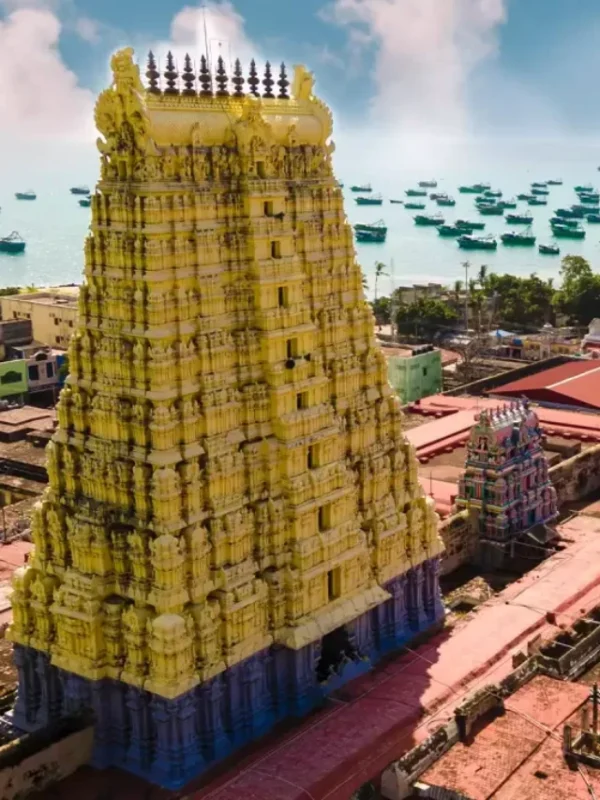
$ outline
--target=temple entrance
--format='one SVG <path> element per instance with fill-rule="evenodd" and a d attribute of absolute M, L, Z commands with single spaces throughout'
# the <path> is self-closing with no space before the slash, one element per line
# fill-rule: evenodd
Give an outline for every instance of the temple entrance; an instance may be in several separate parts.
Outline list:
<path fill-rule="evenodd" d="M 321 656 L 316 668 L 316 673 L 319 683 L 323 683 L 327 681 L 335 674 L 340 674 L 346 664 L 359 658 L 359 654 L 356 647 L 352 643 L 346 626 L 341 626 L 325 636 L 322 641 Z"/>

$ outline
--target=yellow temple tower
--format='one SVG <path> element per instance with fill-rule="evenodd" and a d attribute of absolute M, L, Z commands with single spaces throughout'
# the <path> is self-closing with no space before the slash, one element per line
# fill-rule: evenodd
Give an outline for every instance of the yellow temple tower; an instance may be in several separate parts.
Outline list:
<path fill-rule="evenodd" d="M 28 731 L 86 707 L 95 712 L 95 764 L 123 766 L 168 787 L 176 787 L 289 715 L 305 713 L 346 680 L 369 668 L 377 658 L 440 621 L 442 614 L 437 576 L 441 548 L 433 506 L 420 489 L 414 453 L 402 434 L 400 408 L 388 384 L 386 363 L 378 348 L 339 185 L 332 172 L 332 118 L 327 106 L 313 95 L 313 75 L 296 66 L 290 88 L 284 65 L 275 77 L 268 63 L 260 80 L 253 61 L 246 79 L 238 60 L 230 78 L 220 58 L 213 73 L 202 57 L 197 75 L 188 56 L 179 75 L 169 53 L 162 83 L 151 53 L 145 89 L 129 48 L 112 58 L 113 84 L 98 99 L 96 113 L 102 174 L 93 197 L 78 329 L 69 349 L 70 375 L 59 400 L 59 427 L 48 449 L 49 485 L 33 519 L 34 557 L 14 578 L 12 639 L 20 678 L 13 724 Z"/>

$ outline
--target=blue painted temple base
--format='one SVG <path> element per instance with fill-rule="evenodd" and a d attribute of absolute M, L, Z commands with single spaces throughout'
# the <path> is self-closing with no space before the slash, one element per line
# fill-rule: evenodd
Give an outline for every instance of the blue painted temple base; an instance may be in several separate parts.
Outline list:
<path fill-rule="evenodd" d="M 64 715 L 91 708 L 95 717 L 94 767 L 118 766 L 169 789 L 177 789 L 237 749 L 263 735 L 278 722 L 290 716 L 302 716 L 319 705 L 329 693 L 371 668 L 377 660 L 440 622 L 444 615 L 439 591 L 437 559 L 432 559 L 386 585 L 392 599 L 321 640 L 298 651 L 275 647 L 262 651 L 176 699 L 168 700 L 120 682 L 109 680 L 93 682 L 54 667 L 47 655 L 30 648 L 15 645 L 15 661 L 19 674 L 19 689 L 12 722 L 19 730 L 34 731 Z"/>

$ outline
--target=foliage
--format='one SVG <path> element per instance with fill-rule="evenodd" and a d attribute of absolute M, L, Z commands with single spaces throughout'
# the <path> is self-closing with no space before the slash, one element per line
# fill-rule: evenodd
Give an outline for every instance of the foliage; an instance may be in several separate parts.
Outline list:
<path fill-rule="evenodd" d="M 421 298 L 413 303 L 400 306 L 396 315 L 396 323 L 399 333 L 412 334 L 423 332 L 429 334 L 433 333 L 437 330 L 453 326 L 459 317 L 454 309 L 445 302 L 439 299 L 429 298 Z"/>
<path fill-rule="evenodd" d="M 375 262 L 375 275 L 374 294 L 374 298 L 377 302 L 378 292 L 378 282 L 380 277 L 390 275 L 386 270 L 387 268 L 385 264 L 381 262 Z"/>
<path fill-rule="evenodd" d="M 69 364 L 68 357 L 66 356 L 58 371 L 58 375 L 61 385 L 67 377 L 69 373 Z"/>
<path fill-rule="evenodd" d="M 0 288 L 0 296 L 6 296 L 19 294 L 21 291 L 21 287 L 15 286 L 7 286 L 9 287 Z"/>
<path fill-rule="evenodd" d="M 561 271 L 562 281 L 561 289 L 556 293 L 555 302 L 557 309 L 562 313 L 567 315 L 572 323 L 587 326 L 593 318 L 600 315 L 600 275 L 594 274 L 590 265 L 585 259 L 579 256 L 566 256 L 562 261 Z"/>
<path fill-rule="evenodd" d="M 378 325 L 388 325 L 391 321 L 391 298 L 387 297 L 381 297 L 376 299 L 372 303 L 372 307 L 375 318 Z"/>
<path fill-rule="evenodd" d="M 485 292 L 488 297 L 492 298 L 495 317 L 503 323 L 519 326 L 540 326 L 553 320 L 553 308 L 552 304 L 554 292 L 551 282 L 546 282 L 533 273 L 528 277 L 521 277 L 513 275 L 499 275 L 491 273 L 485 277 Z"/>

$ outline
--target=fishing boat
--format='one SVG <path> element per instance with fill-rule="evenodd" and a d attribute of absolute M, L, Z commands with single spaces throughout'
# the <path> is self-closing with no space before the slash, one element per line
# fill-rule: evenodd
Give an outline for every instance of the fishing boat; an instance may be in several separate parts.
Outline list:
<path fill-rule="evenodd" d="M 574 211 L 571 209 L 558 208 L 560 209 L 556 209 L 554 213 L 556 217 L 567 219 L 575 219 L 580 217 L 579 213 Z"/>
<path fill-rule="evenodd" d="M 383 220 L 379 220 L 378 222 L 370 224 L 355 224 L 354 229 L 357 241 L 363 243 L 378 243 L 385 242 L 387 234 L 388 228 Z"/>
<path fill-rule="evenodd" d="M 425 203 L 417 202 L 405 202 L 404 204 L 404 208 L 408 210 L 421 210 L 425 209 Z"/>
<path fill-rule="evenodd" d="M 580 196 L 600 196 L 597 189 L 593 187 L 590 188 L 585 190 L 581 190 L 581 189 L 575 192 Z"/>
<path fill-rule="evenodd" d="M 447 196 L 441 196 L 437 198 L 437 205 L 441 207 L 453 207 L 456 205 L 456 201 L 454 198 Z"/>
<path fill-rule="evenodd" d="M 600 214 L 596 213 L 591 213 L 593 214 L 588 214 L 586 217 L 587 222 L 590 223 L 596 224 L 600 224 Z"/>
<path fill-rule="evenodd" d="M 527 225 L 531 225 L 533 222 L 533 216 L 529 214 L 525 213 L 526 214 L 508 214 L 506 217 L 506 222 L 512 224 Z"/>
<path fill-rule="evenodd" d="M 521 201 L 528 201 L 534 196 L 528 193 L 522 193 L 517 195 L 517 199 Z"/>
<path fill-rule="evenodd" d="M 553 244 L 548 245 L 540 244 L 538 250 L 540 254 L 551 255 L 560 255 L 560 248 L 556 245 L 551 245 Z"/>
<path fill-rule="evenodd" d="M 563 225 L 575 228 L 579 226 L 579 220 L 565 217 L 554 216 L 550 220 L 550 225 Z"/>
<path fill-rule="evenodd" d="M 480 205 L 478 208 L 480 214 L 489 216 L 493 215 L 498 216 L 504 216 L 505 210 L 502 206 L 495 204 L 485 205 Z"/>
<path fill-rule="evenodd" d="M 429 195 L 429 199 L 436 201 L 441 198 L 447 197 L 446 193 L 434 192 Z"/>
<path fill-rule="evenodd" d="M 22 192 L 15 192 L 15 196 L 17 200 L 36 200 L 37 196 L 35 192 L 31 190 L 29 190 Z"/>
<path fill-rule="evenodd" d="M 355 192 L 367 193 L 372 192 L 372 188 L 370 184 L 365 184 L 367 185 L 354 185 L 350 187 L 350 191 Z"/>
<path fill-rule="evenodd" d="M 531 195 L 536 196 L 548 196 L 550 193 L 548 189 L 544 188 L 532 188 L 531 191 Z"/>
<path fill-rule="evenodd" d="M 395 199 L 390 199 L 390 203 L 393 204 L 403 204 L 404 202 L 403 200 Z"/>
<path fill-rule="evenodd" d="M 490 184 L 486 183 L 478 183 L 470 185 L 463 185 L 459 187 L 459 192 L 465 194 L 481 194 L 485 191 L 490 189 Z"/>
<path fill-rule="evenodd" d="M 547 181 L 547 185 L 552 186 L 558 186 L 563 185 L 563 180 L 561 179 L 551 179 Z M 540 245 L 541 248 L 544 245 Z"/>
<path fill-rule="evenodd" d="M 552 227 L 552 232 L 555 237 L 560 238 L 585 239 L 586 231 L 582 228 L 578 226 L 577 228 L 554 224 Z"/>
<path fill-rule="evenodd" d="M 445 221 L 443 216 L 437 214 L 433 215 L 417 214 L 414 218 L 415 224 L 421 226 L 438 226 L 443 225 Z"/>
<path fill-rule="evenodd" d="M 498 244 L 496 239 L 492 235 L 484 236 L 462 235 L 457 239 L 459 246 L 463 249 L 469 249 L 496 250 Z"/>
<path fill-rule="evenodd" d="M 500 200 L 497 204 L 501 206 L 505 209 L 516 209 L 517 207 L 517 201 L 511 198 L 510 200 Z"/>
<path fill-rule="evenodd" d="M 429 180 L 421 181 L 418 184 L 419 187 L 426 188 L 436 188 L 438 184 L 436 180 L 432 179 Z"/>
<path fill-rule="evenodd" d="M 528 205 L 531 206 L 543 206 L 547 205 L 548 202 L 546 198 L 538 197 L 533 197 L 528 200 Z"/>
<path fill-rule="evenodd" d="M 74 195 L 89 195 L 90 191 L 88 187 L 86 186 L 76 186 L 70 188 L 70 193 Z"/>
<path fill-rule="evenodd" d="M 546 188 L 546 186 L 551 182 L 533 182 L 529 185 L 533 188 Z"/>
<path fill-rule="evenodd" d="M 501 238 L 503 245 L 535 246 L 536 238 L 532 233 L 530 229 L 523 231 L 512 231 L 502 234 Z"/>
<path fill-rule="evenodd" d="M 580 194 L 579 197 L 580 203 L 584 204 L 593 205 L 600 205 L 600 194 L 595 193 L 593 194 Z"/>
<path fill-rule="evenodd" d="M 91 205 L 91 197 L 81 197 L 78 202 L 81 207 L 90 207 Z"/>
<path fill-rule="evenodd" d="M 450 225 L 442 225 L 437 228 L 439 235 L 443 237 L 456 237 L 460 236 L 465 235 L 469 229 L 463 227 L 456 224 Z"/>
<path fill-rule="evenodd" d="M 355 201 L 357 205 L 382 205 L 383 201 L 381 195 L 374 195 L 369 197 L 361 196 L 356 197 Z"/>
<path fill-rule="evenodd" d="M 426 190 L 418 189 L 409 189 L 404 191 L 407 197 L 425 197 L 427 196 L 427 192 Z"/>
<path fill-rule="evenodd" d="M 572 206 L 572 211 L 575 213 L 580 215 L 579 218 L 582 218 L 588 214 L 593 213 L 599 209 L 589 206 L 576 204 Z"/>
<path fill-rule="evenodd" d="M 471 221 L 459 219 L 455 223 L 455 225 L 469 231 L 479 230 L 483 230 L 486 224 L 485 222 L 477 221 Z"/>
<path fill-rule="evenodd" d="M 486 189 L 483 193 L 484 197 L 494 198 L 498 198 L 502 197 L 502 191 L 498 190 Z"/>
<path fill-rule="evenodd" d="M 590 184 L 586 184 L 588 185 L 576 185 L 573 190 L 577 193 L 581 193 L 581 192 L 585 193 L 594 192 L 594 187 Z"/>
<path fill-rule="evenodd" d="M 15 254 L 23 253 L 26 246 L 25 240 L 15 231 L 14 231 L 6 237 L 0 239 L 0 253 Z"/>

